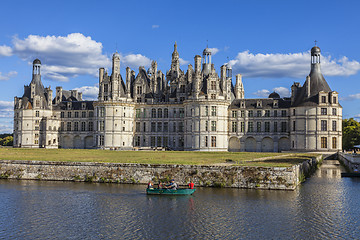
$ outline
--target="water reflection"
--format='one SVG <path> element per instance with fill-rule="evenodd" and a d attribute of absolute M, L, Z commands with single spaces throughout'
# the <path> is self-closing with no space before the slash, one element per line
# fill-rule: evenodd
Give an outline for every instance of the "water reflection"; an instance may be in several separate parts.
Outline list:
<path fill-rule="evenodd" d="M 315 175 L 295 191 L 199 188 L 193 196 L 149 196 L 145 194 L 144 186 L 105 184 L 0 180 L 0 238 L 23 239 L 179 239 L 332 239 L 346 239 L 357 238 L 360 232 L 359 225 L 360 181 L 356 179 L 340 178 L 341 167 L 335 162 L 325 162 Z"/>

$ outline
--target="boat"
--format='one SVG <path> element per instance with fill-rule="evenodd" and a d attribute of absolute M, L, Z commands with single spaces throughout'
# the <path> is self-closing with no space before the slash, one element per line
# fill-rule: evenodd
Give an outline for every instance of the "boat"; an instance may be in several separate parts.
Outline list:
<path fill-rule="evenodd" d="M 360 173 L 351 173 L 343 172 L 345 173 L 341 173 L 341 177 L 360 177 Z"/>
<path fill-rule="evenodd" d="M 146 189 L 146 193 L 149 195 L 189 195 L 193 194 L 196 190 L 197 189 L 182 188 L 174 190 L 175 189 L 169 189 L 163 188 L 159 189 L 153 188 L 155 189 Z"/>

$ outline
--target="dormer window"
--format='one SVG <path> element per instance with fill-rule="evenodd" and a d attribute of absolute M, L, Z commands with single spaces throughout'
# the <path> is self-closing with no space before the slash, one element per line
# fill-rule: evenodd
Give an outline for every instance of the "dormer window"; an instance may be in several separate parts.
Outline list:
<path fill-rule="evenodd" d="M 337 98 L 335 97 L 333 97 L 333 104 L 336 104 L 337 102 Z"/>
<path fill-rule="evenodd" d="M 69 109 L 70 111 L 71 107 L 71 102 L 68 102 L 67 105 L 67 109 Z"/>
<path fill-rule="evenodd" d="M 273 105 L 274 108 L 277 108 L 278 106 L 278 101 L 276 100 L 274 100 Z"/>
<path fill-rule="evenodd" d="M 321 103 L 326 103 L 326 96 L 321 96 Z"/>
<path fill-rule="evenodd" d="M 104 84 L 104 92 L 107 93 L 108 91 L 108 84 Z"/>
<path fill-rule="evenodd" d="M 137 86 L 136 89 L 136 93 L 138 94 L 142 94 L 142 86 Z"/>
<path fill-rule="evenodd" d="M 83 110 L 86 109 L 86 103 L 82 103 L 82 108 Z"/>
<path fill-rule="evenodd" d="M 262 102 L 261 101 L 257 101 L 257 108 L 261 108 L 262 106 Z"/>
<path fill-rule="evenodd" d="M 241 102 L 241 108 L 245 108 L 245 102 Z"/>

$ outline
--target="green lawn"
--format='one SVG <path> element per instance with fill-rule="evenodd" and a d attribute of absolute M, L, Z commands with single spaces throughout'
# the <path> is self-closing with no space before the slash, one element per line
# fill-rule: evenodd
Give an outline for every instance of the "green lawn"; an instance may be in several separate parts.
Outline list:
<path fill-rule="evenodd" d="M 218 152 L 190 152 L 168 151 L 120 151 L 98 150 L 72 149 L 29 149 L 7 148 L 0 148 L 0 160 L 29 160 L 52 161 L 90 162 L 132 163 L 161 164 L 186 164 L 195 165 L 218 164 L 228 163 L 228 164 L 252 166 L 277 166 L 286 167 L 304 161 L 315 154 L 299 154 L 279 153 L 252 153 L 244 152 L 240 153 Z"/>

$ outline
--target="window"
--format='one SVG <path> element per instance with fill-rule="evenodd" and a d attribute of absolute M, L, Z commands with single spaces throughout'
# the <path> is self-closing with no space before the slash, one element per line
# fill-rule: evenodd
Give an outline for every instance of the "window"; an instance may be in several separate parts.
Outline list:
<path fill-rule="evenodd" d="M 136 136 L 135 139 L 135 146 L 140 146 L 140 136 Z"/>
<path fill-rule="evenodd" d="M 100 131 L 104 131 L 104 121 L 100 121 L 99 124 L 99 129 Z"/>
<path fill-rule="evenodd" d="M 321 148 L 327 148 L 327 138 L 325 137 L 321 137 Z"/>
<path fill-rule="evenodd" d="M 86 118 L 86 112 L 84 110 L 82 113 L 82 118 Z"/>
<path fill-rule="evenodd" d="M 205 147 L 208 147 L 208 136 L 205 136 Z"/>
<path fill-rule="evenodd" d="M 241 117 L 245 117 L 245 111 L 243 110 L 241 110 Z"/>
<path fill-rule="evenodd" d="M 156 118 L 156 109 L 153 108 L 152 111 L 151 117 L 154 118 Z"/>
<path fill-rule="evenodd" d="M 151 132 L 156 132 L 156 123 L 155 122 L 151 122 Z"/>
<path fill-rule="evenodd" d="M 185 85 L 181 84 L 183 85 L 180 85 L 180 93 L 185 93 Z"/>
<path fill-rule="evenodd" d="M 105 108 L 104 107 L 100 107 L 99 110 L 99 117 L 104 117 L 105 113 Z"/>
<path fill-rule="evenodd" d="M 211 90 L 216 90 L 216 81 L 211 81 Z"/>
<path fill-rule="evenodd" d="M 261 122 L 257 122 L 257 132 L 261 132 Z"/>
<path fill-rule="evenodd" d="M 333 137 L 332 140 L 332 148 L 335 149 L 337 148 L 337 141 L 336 137 Z"/>
<path fill-rule="evenodd" d="M 216 116 L 216 106 L 211 106 L 211 114 L 212 116 Z"/>
<path fill-rule="evenodd" d="M 173 126 L 173 132 L 176 132 L 176 123 L 174 121 Z"/>
<path fill-rule="evenodd" d="M 261 110 L 258 110 L 257 113 L 257 117 L 261 117 Z"/>
<path fill-rule="evenodd" d="M 321 96 L 321 103 L 326 103 L 326 96 Z"/>
<path fill-rule="evenodd" d="M 104 92 L 107 93 L 108 91 L 108 84 L 104 84 Z"/>
<path fill-rule="evenodd" d="M 67 122 L 67 131 L 71 131 L 71 122 Z"/>
<path fill-rule="evenodd" d="M 168 137 L 163 137 L 163 146 L 166 147 L 168 146 Z"/>
<path fill-rule="evenodd" d="M 142 94 L 142 86 L 137 86 L 136 89 L 136 94 Z"/>
<path fill-rule="evenodd" d="M 140 122 L 136 122 L 135 132 L 136 130 L 136 132 L 140 132 Z"/>
<path fill-rule="evenodd" d="M 216 136 L 211 136 L 211 147 L 216 147 Z"/>
<path fill-rule="evenodd" d="M 155 147 L 155 139 L 156 141 L 155 136 L 151 136 L 150 138 L 151 142 L 150 140 L 151 144 L 152 145 L 150 146 Z"/>
<path fill-rule="evenodd" d="M 286 132 L 287 130 L 287 123 L 285 122 L 281 122 L 281 132 Z"/>
<path fill-rule="evenodd" d="M 184 116 L 184 108 L 180 108 L 179 111 L 179 117 L 183 118 Z"/>
<path fill-rule="evenodd" d="M 232 132 L 237 132 L 237 122 L 232 122 Z"/>
<path fill-rule="evenodd" d="M 173 116 L 175 119 L 177 114 L 176 109 L 173 109 Z"/>
<path fill-rule="evenodd" d="M 35 138 L 38 138 L 39 136 L 39 134 L 35 134 Z"/>
<path fill-rule="evenodd" d="M 158 116 L 156 117 L 161 118 L 162 118 L 162 109 L 159 108 L 158 111 Z"/>
<path fill-rule="evenodd" d="M 164 118 L 168 118 L 168 109 L 166 107 L 164 110 Z"/>
<path fill-rule="evenodd" d="M 99 138 L 99 145 L 102 146 L 104 145 L 104 136 L 100 135 Z"/>
<path fill-rule="evenodd" d="M 245 132 L 245 122 L 241 122 L 240 127 L 241 125 L 241 132 Z"/>
<path fill-rule="evenodd" d="M 205 121 L 205 131 L 208 131 L 208 121 Z"/>
<path fill-rule="evenodd" d="M 178 124 L 179 124 L 178 128 L 179 126 L 179 132 L 183 132 L 183 122 L 179 122 Z"/>
<path fill-rule="evenodd" d="M 36 117 L 39 117 L 39 111 L 36 111 L 35 114 Z"/>
<path fill-rule="evenodd" d="M 253 132 L 253 122 L 248 122 L 248 132 Z"/>
<path fill-rule="evenodd" d="M 281 116 L 284 117 L 286 117 L 286 110 L 282 110 L 281 112 Z"/>
<path fill-rule="evenodd" d="M 79 116 L 79 112 L 75 112 L 75 118 L 78 118 Z"/>
<path fill-rule="evenodd" d="M 94 114 L 93 111 L 90 111 L 89 113 L 89 117 L 93 117 Z"/>
<path fill-rule="evenodd" d="M 293 116 L 297 115 L 296 114 L 296 109 L 293 109 Z"/>
<path fill-rule="evenodd" d="M 272 116 L 277 117 L 277 110 L 274 110 L 274 115 Z"/>
<path fill-rule="evenodd" d="M 61 118 L 64 118 L 65 113 L 63 112 L 61 112 L 60 115 Z"/>
<path fill-rule="evenodd" d="M 141 115 L 139 114 L 141 114 L 141 110 L 140 109 L 136 109 L 136 118 L 140 118 Z"/>
<path fill-rule="evenodd" d="M 327 115 L 327 108 L 321 108 L 321 115 Z"/>
<path fill-rule="evenodd" d="M 93 131 L 93 122 L 89 122 L 88 125 L 88 129 L 89 131 Z"/>
<path fill-rule="evenodd" d="M 337 122 L 336 121 L 332 121 L 332 131 L 337 131 Z"/>
<path fill-rule="evenodd" d="M 337 98 L 335 97 L 333 97 L 333 104 L 336 104 L 337 102 Z"/>
<path fill-rule="evenodd" d="M 34 144 L 38 144 L 39 142 L 39 140 L 34 140 Z"/>
<path fill-rule="evenodd" d="M 209 110 L 208 106 L 205 106 L 205 116 L 208 116 L 209 114 Z"/>
<path fill-rule="evenodd" d="M 265 122 L 265 132 L 270 132 L 270 122 Z"/>
<path fill-rule="evenodd" d="M 62 131 L 66 130 L 64 128 L 64 122 L 61 122 L 61 131 Z"/>
<path fill-rule="evenodd" d="M 265 110 L 265 117 L 270 117 L 270 110 Z"/>
<path fill-rule="evenodd" d="M 86 123 L 85 122 L 81 122 L 81 131 L 85 131 L 86 129 Z"/>
<path fill-rule="evenodd" d="M 216 131 L 216 121 L 211 121 L 211 131 Z"/>
<path fill-rule="evenodd" d="M 163 129 L 164 132 L 168 132 L 168 122 L 164 122 Z"/>
<path fill-rule="evenodd" d="M 157 138 L 157 147 L 161 147 L 162 143 L 162 139 L 159 135 Z"/>
<path fill-rule="evenodd" d="M 248 112 L 248 117 L 253 117 L 253 112 L 254 111 L 250 110 Z"/>
<path fill-rule="evenodd" d="M 143 132 L 146 132 L 146 123 L 144 121 L 143 126 Z"/>
<path fill-rule="evenodd" d="M 293 131 L 296 131 L 296 121 L 293 121 Z"/>
<path fill-rule="evenodd" d="M 332 110 L 332 115 L 336 116 L 337 114 L 337 110 L 338 109 L 334 108 Z"/>
<path fill-rule="evenodd" d="M 40 100 L 36 100 L 35 105 L 36 107 L 40 107 Z"/>
<path fill-rule="evenodd" d="M 321 131 L 327 131 L 327 120 L 321 120 Z"/>
<path fill-rule="evenodd" d="M 74 124 L 74 131 L 78 131 L 79 129 L 79 124 L 80 123 L 76 122 Z"/>
<path fill-rule="evenodd" d="M 276 129 L 278 129 L 277 125 L 278 127 L 278 123 L 276 122 L 274 122 L 274 127 L 273 132 L 277 132 L 278 130 Z"/>
<path fill-rule="evenodd" d="M 158 122 L 157 125 L 157 132 L 162 132 L 162 122 Z"/>
<path fill-rule="evenodd" d="M 216 94 L 211 94 L 211 99 L 216 99 Z"/>

